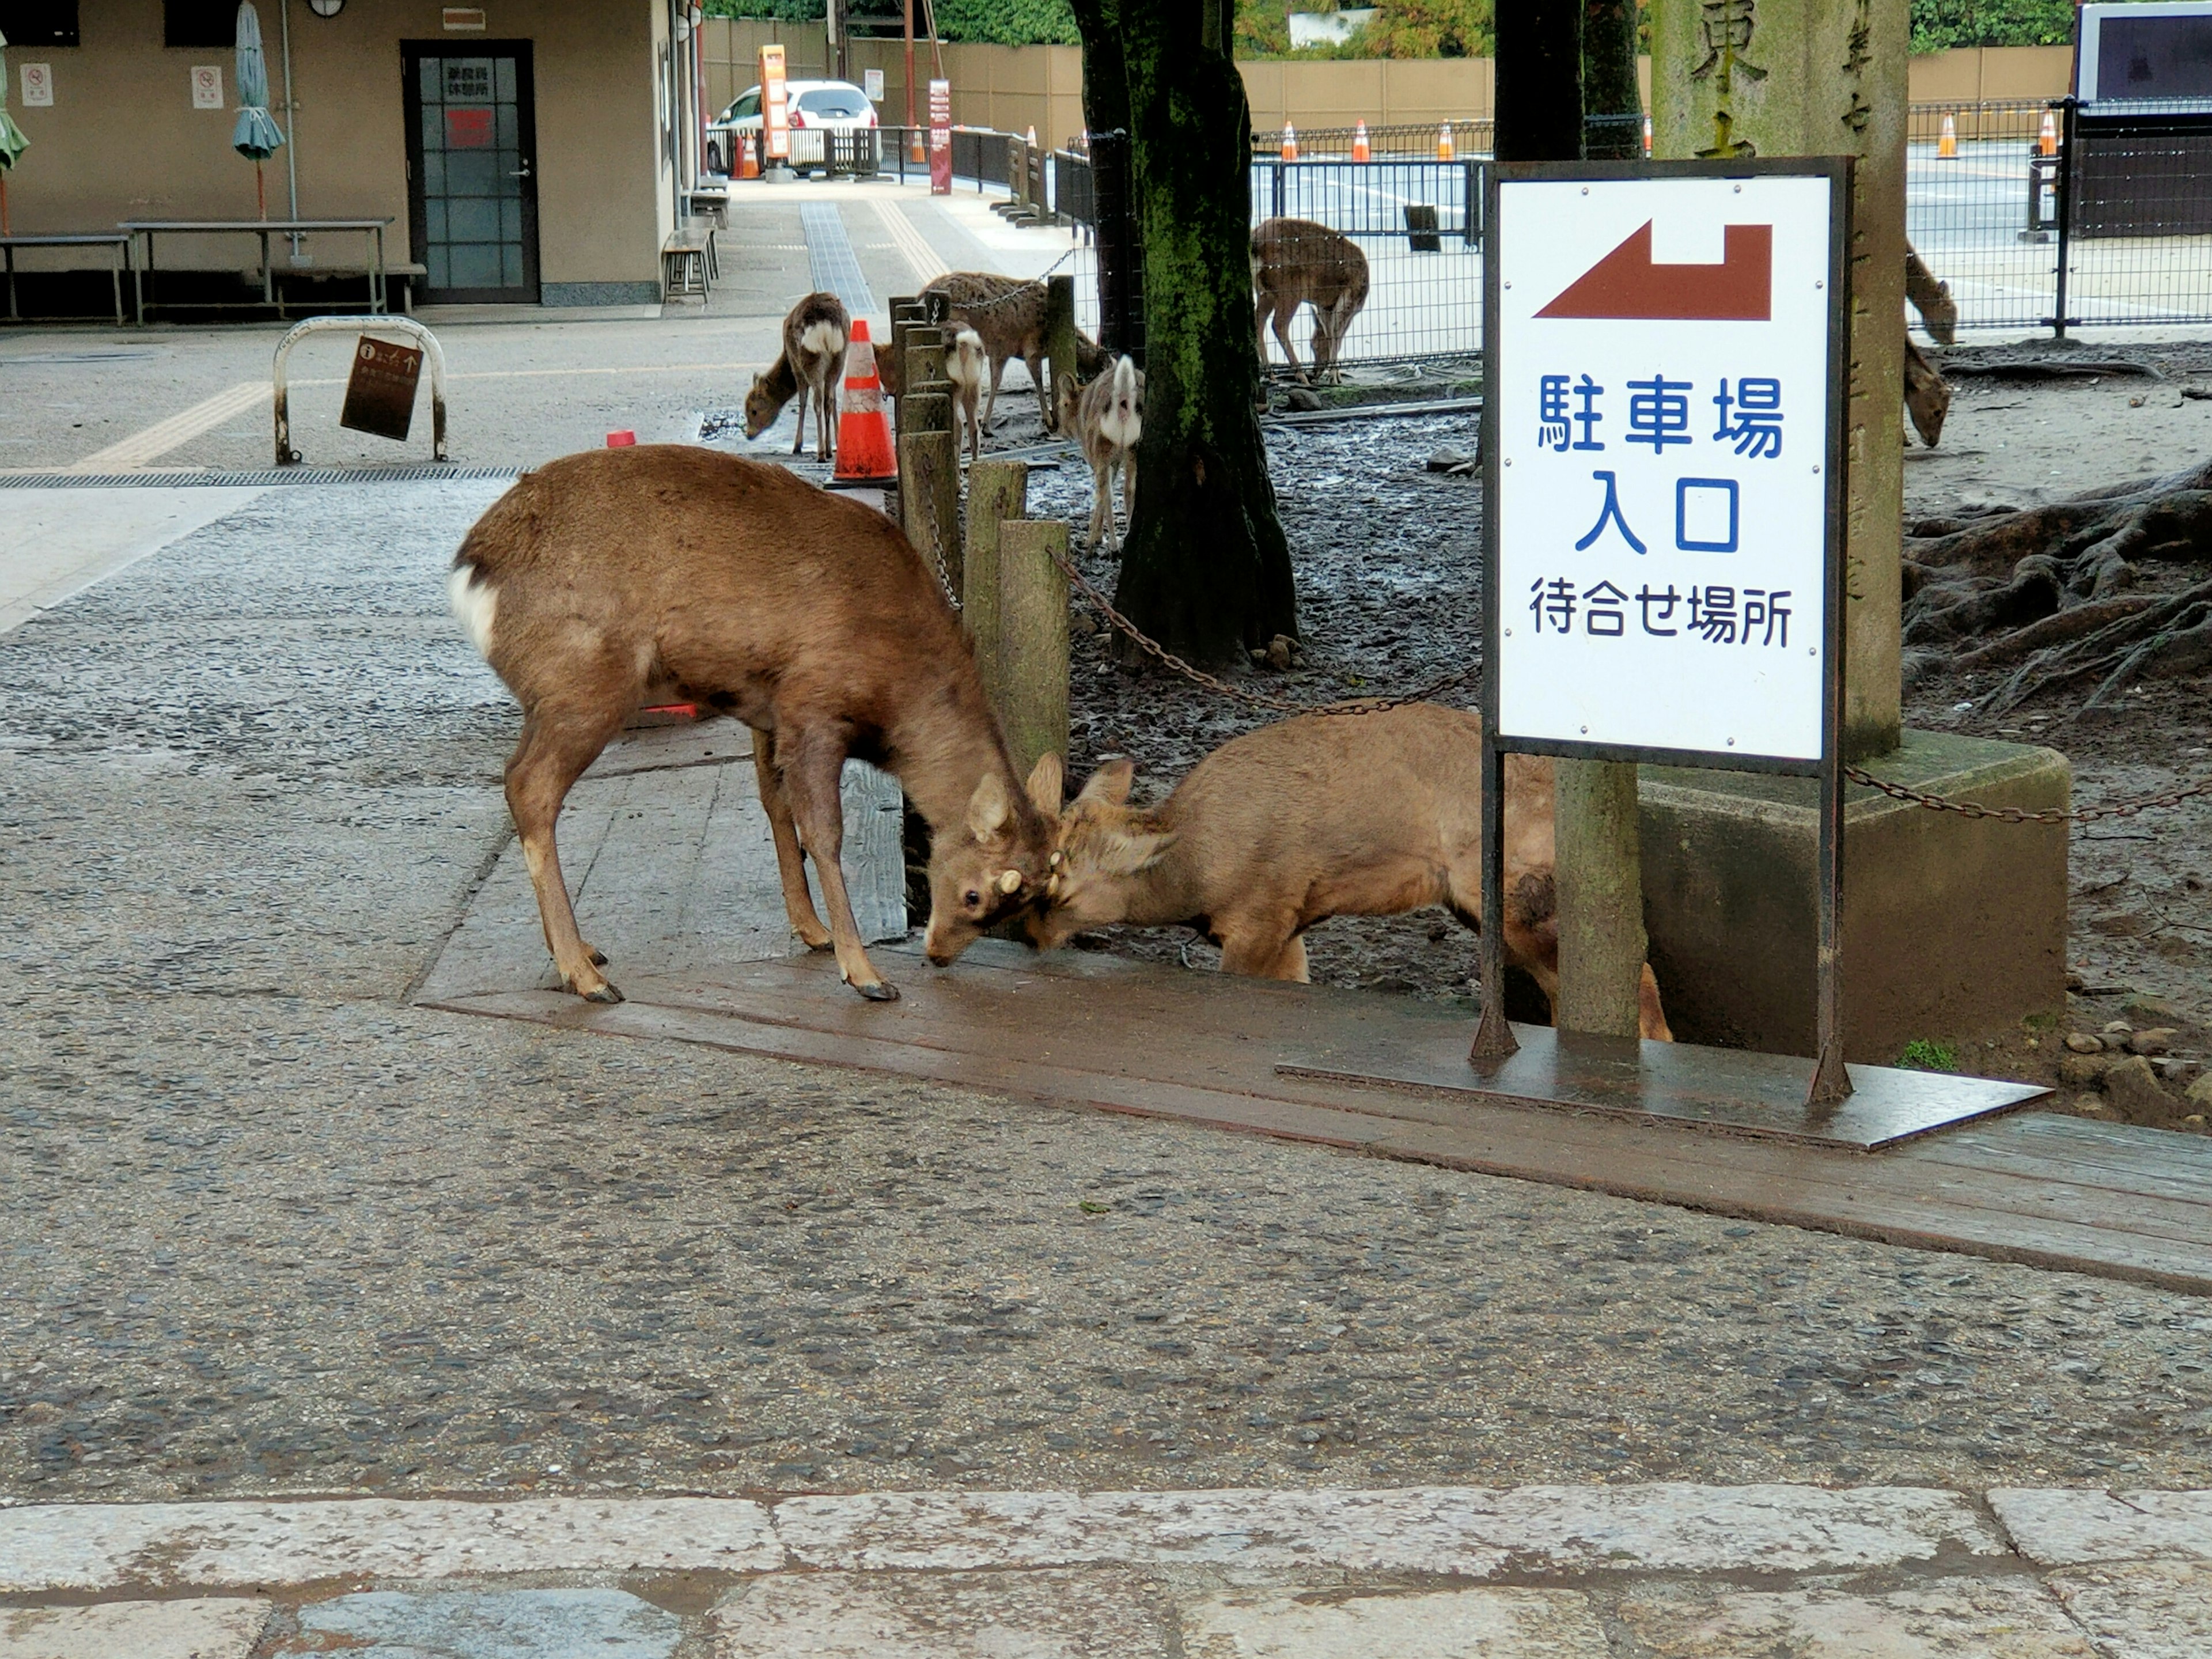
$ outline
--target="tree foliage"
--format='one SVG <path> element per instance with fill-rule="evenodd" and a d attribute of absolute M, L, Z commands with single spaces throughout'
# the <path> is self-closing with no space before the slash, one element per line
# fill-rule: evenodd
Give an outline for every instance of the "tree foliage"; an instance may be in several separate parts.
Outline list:
<path fill-rule="evenodd" d="M 2073 0 L 1911 0 L 1911 50 L 1917 54 L 1960 47 L 2069 45 L 2074 39 L 2075 9 Z"/>
<path fill-rule="evenodd" d="M 1068 0 L 935 0 L 934 13 L 940 35 L 945 40 L 1014 46 L 1034 45 L 1078 45 L 1080 38 Z"/>
<path fill-rule="evenodd" d="M 1285 0 L 1237 0 L 1236 55 L 1245 59 L 1296 56 L 1299 59 L 1402 58 L 1432 58 L 1490 55 L 1494 47 L 1493 0 L 1370 0 L 1378 15 L 1348 40 L 1340 45 L 1291 50 Z M 1322 11 L 1361 9 L 1357 0 L 1301 0 L 1296 9 Z"/>
<path fill-rule="evenodd" d="M 707 15 L 797 21 L 822 20 L 825 15 L 825 0 L 701 0 L 703 13 Z"/>

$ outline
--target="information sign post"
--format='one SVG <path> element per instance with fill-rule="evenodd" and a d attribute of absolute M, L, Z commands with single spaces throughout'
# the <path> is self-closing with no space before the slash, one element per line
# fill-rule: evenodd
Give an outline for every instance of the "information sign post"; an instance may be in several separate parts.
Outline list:
<path fill-rule="evenodd" d="M 1842 845 L 1839 784 L 1850 161 L 1839 158 L 1768 162 L 1506 165 L 1490 170 L 1486 331 L 1486 522 L 1485 916 L 1502 917 L 1504 758 L 1508 752 L 1818 776 L 1820 781 L 1818 1032 L 1813 1103 L 1839 1102 L 1852 1088 L 1842 1061 L 1838 954 Z M 1503 926 L 1484 928 L 1482 1016 L 1470 1060 L 1484 1068 L 1517 1048 L 1503 1011 Z"/>

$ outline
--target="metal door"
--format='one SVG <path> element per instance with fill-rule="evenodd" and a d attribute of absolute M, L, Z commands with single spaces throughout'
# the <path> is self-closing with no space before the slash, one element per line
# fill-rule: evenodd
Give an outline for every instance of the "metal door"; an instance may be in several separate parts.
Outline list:
<path fill-rule="evenodd" d="M 442 44 L 404 46 L 409 140 L 410 223 L 415 258 L 427 269 L 419 289 L 426 302 L 536 302 L 539 297 L 534 114 L 529 42 L 484 42 L 463 54 Z"/>

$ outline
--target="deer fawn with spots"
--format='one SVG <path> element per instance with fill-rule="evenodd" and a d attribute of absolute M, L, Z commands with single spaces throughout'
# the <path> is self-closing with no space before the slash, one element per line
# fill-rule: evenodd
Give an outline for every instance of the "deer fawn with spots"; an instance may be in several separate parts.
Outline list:
<path fill-rule="evenodd" d="M 1121 475 L 1123 519 L 1133 521 L 1136 474 L 1136 452 L 1141 436 L 1144 376 L 1128 356 L 1120 356 L 1079 393 L 1064 382 L 1058 397 L 1060 431 L 1073 435 L 1094 473 L 1095 501 L 1088 532 L 1091 547 L 1118 548 L 1112 503 L 1112 482 L 1116 471 Z"/>
<path fill-rule="evenodd" d="M 1311 303 L 1316 316 L 1311 346 L 1316 379 L 1341 379 L 1337 363 L 1346 336 L 1369 295 L 1369 264 L 1359 248 L 1347 237 L 1315 222 L 1277 216 L 1261 222 L 1250 234 L 1250 255 L 1256 301 L 1255 327 L 1263 365 L 1269 322 L 1290 368 L 1303 383 L 1308 380 L 1290 337 L 1289 325 L 1302 305 Z"/>
<path fill-rule="evenodd" d="M 555 823 L 571 786 L 641 704 L 686 699 L 734 716 L 752 728 L 754 759 L 792 929 L 811 949 L 834 947 L 842 979 L 872 1000 L 896 997 L 865 955 L 842 872 L 841 775 L 849 755 L 891 770 L 932 830 L 927 957 L 945 965 L 991 924 L 1034 902 L 1046 874 L 1051 827 L 1018 780 L 959 623 L 934 577 L 896 526 L 873 508 L 813 486 L 783 468 L 690 446 L 647 446 L 571 455 L 525 476 L 477 522 L 460 547 L 447 583 L 453 608 L 474 643 L 522 705 L 523 732 L 506 771 L 506 793 L 534 886 L 548 946 L 567 988 L 595 1002 L 622 1000 L 579 932 L 556 851 Z M 818 919 L 804 878 L 800 849 L 813 860 L 830 921 Z M 1047 770 L 1058 801 L 1057 758 Z"/>
<path fill-rule="evenodd" d="M 991 272 L 951 272 L 930 281 L 921 290 L 921 297 L 942 294 L 948 303 L 948 326 L 975 333 L 990 365 L 983 419 L 990 422 L 1006 362 L 1017 356 L 1025 363 L 1036 390 L 1041 420 L 1047 430 L 1054 429 L 1054 413 L 1048 393 L 1045 332 L 1048 290 L 1044 281 L 1018 279 Z M 1079 374 L 1085 378 L 1095 374 L 1105 365 L 1106 353 L 1079 330 L 1076 337 Z"/>
<path fill-rule="evenodd" d="M 744 430 L 748 439 L 757 439 L 795 393 L 801 398 L 792 453 L 801 453 L 810 402 L 817 415 L 817 459 L 825 463 L 832 459 L 837 389 L 842 380 L 850 327 L 846 308 L 834 295 L 820 291 L 804 297 L 787 316 L 782 328 L 783 355 L 754 380 L 744 404 Z"/>
<path fill-rule="evenodd" d="M 1127 760 L 1106 763 L 1063 811 L 1052 804 L 1057 773 L 1032 781 L 1055 823 L 1053 866 L 1042 906 L 1024 921 L 1032 945 L 1052 949 L 1085 928 L 1115 923 L 1194 926 L 1222 948 L 1222 971 L 1304 981 L 1309 977 L 1304 931 L 1331 915 L 1387 915 L 1441 904 L 1471 927 L 1481 927 L 1480 725 L 1475 714 L 1419 703 L 1362 714 L 1299 716 L 1241 736 L 1211 753 L 1155 808 L 1127 805 L 1133 768 Z M 1559 987 L 1552 762 L 1514 754 L 1507 758 L 1504 813 L 1506 914 L 1502 919 L 1506 962 L 1529 973 L 1555 1005 Z M 1671 1041 L 1655 981 L 1647 964 L 1639 994 L 1642 1036 Z"/>

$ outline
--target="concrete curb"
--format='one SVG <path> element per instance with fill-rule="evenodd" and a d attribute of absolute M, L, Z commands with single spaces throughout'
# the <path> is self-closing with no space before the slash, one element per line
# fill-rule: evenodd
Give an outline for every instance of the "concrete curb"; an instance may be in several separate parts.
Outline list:
<path fill-rule="evenodd" d="M 1625 1572 L 1762 1574 L 1860 1572 L 1942 1560 L 2053 1568 L 2162 1559 L 2212 1560 L 2212 1492 L 2117 1493 L 2094 1490 L 2002 1489 L 1986 1497 L 2006 1538 L 1974 1495 L 1936 1488 L 1653 1486 L 1124 1492 L 886 1492 L 754 1499 L 698 1498 L 310 1498 L 184 1504 L 21 1505 L 0 1509 L 0 1595 L 102 1594 L 139 1589 L 173 1591 L 371 1578 L 415 1580 L 559 1573 L 976 1571 L 1118 1566 L 1440 1574 L 1465 1578 Z"/>

